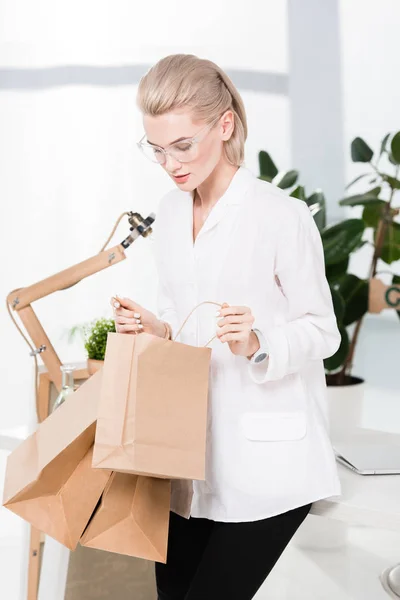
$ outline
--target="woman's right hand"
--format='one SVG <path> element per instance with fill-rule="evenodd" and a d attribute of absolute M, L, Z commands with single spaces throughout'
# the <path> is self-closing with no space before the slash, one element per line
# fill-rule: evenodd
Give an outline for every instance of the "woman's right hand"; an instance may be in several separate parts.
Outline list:
<path fill-rule="evenodd" d="M 128 298 L 123 298 L 119 297 L 111 297 L 111 304 L 113 308 L 116 331 L 119 333 L 135 334 L 144 332 L 164 338 L 165 330 L 163 323 L 159 320 L 155 314 Z M 114 305 L 117 300 L 120 305 L 117 309 Z"/>

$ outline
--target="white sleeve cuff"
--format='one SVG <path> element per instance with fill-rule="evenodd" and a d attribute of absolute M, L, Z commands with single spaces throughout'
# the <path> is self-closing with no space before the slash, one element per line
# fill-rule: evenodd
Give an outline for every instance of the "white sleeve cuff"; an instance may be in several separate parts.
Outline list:
<path fill-rule="evenodd" d="M 268 370 L 269 362 L 269 356 L 263 360 L 259 363 L 256 363 L 249 361 L 249 372 L 251 379 L 257 383 L 264 383 L 265 379 Z M 260 347 L 264 348 L 269 354 L 269 347 L 265 337 L 261 330 L 257 328 L 253 328 L 254 332 L 255 330 L 260 342 Z"/>
<path fill-rule="evenodd" d="M 265 382 L 269 364 L 269 356 L 266 359 L 259 363 L 252 363 L 249 361 L 248 367 L 250 376 L 253 381 L 257 383 L 263 383 Z"/>

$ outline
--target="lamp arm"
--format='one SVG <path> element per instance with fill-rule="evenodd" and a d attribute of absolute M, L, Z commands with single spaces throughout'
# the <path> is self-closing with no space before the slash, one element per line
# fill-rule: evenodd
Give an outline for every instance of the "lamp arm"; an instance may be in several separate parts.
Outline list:
<path fill-rule="evenodd" d="M 32 308 L 31 304 L 38 299 L 43 298 L 55 292 L 70 288 L 89 276 L 120 262 L 126 258 L 124 250 L 128 247 L 140 236 L 146 237 L 152 233 L 151 224 L 156 220 L 153 212 L 144 220 L 139 213 L 128 212 L 121 215 L 117 221 L 106 243 L 98 254 L 27 287 L 15 289 L 8 294 L 6 301 L 7 309 L 12 320 L 29 347 L 35 362 L 35 394 L 36 406 L 38 406 L 38 366 L 37 355 L 40 354 L 49 374 L 50 380 L 53 381 L 58 391 L 61 389 L 61 375 L 60 370 L 61 362 L 38 318 Z M 104 249 L 114 233 L 122 217 L 127 214 L 129 219 L 131 234 L 124 239 L 122 243 L 108 249 Z M 35 347 L 30 342 L 23 332 L 11 311 L 17 311 Z"/>

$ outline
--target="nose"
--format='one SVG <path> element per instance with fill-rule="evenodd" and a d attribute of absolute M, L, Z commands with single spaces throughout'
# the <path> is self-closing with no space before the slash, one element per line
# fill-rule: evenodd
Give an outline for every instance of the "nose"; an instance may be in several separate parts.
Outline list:
<path fill-rule="evenodd" d="M 164 165 L 165 169 L 170 173 L 175 174 L 181 168 L 181 164 L 179 161 L 167 154 L 166 159 Z"/>

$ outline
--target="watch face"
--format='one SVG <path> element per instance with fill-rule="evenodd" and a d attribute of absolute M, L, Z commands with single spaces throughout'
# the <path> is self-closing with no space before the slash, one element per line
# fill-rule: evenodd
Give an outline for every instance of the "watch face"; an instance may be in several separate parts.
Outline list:
<path fill-rule="evenodd" d="M 254 360 L 255 363 L 258 363 L 262 361 L 267 358 L 267 353 L 263 352 L 264 353 L 260 353 Z"/>

